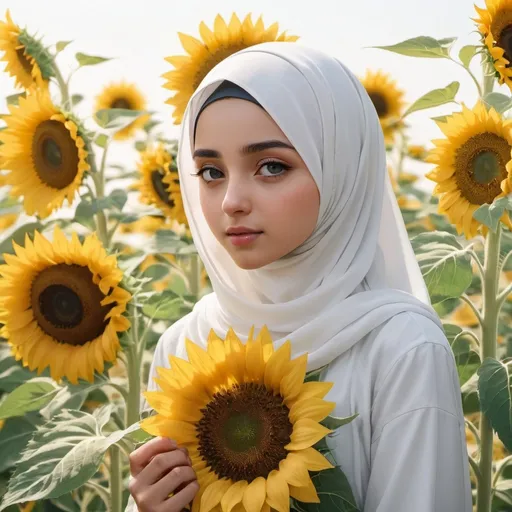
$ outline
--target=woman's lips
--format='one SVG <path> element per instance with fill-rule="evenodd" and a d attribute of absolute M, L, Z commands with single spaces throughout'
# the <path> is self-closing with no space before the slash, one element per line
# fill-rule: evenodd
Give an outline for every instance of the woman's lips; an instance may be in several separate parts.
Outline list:
<path fill-rule="evenodd" d="M 261 232 L 257 232 L 255 233 L 232 234 L 228 235 L 228 236 L 232 244 L 236 246 L 242 246 L 251 244 L 254 241 L 263 233 Z"/>

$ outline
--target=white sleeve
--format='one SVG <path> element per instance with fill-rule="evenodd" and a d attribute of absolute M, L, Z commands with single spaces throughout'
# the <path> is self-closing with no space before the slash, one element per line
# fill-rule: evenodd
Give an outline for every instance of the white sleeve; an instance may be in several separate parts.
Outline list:
<path fill-rule="evenodd" d="M 460 400 L 460 389 L 452 353 L 448 345 L 426 342 L 411 349 L 396 362 L 386 376 L 374 399 L 372 411 L 372 420 L 371 471 L 364 508 L 364 512 L 472 512 L 472 502 L 463 414 Z"/>

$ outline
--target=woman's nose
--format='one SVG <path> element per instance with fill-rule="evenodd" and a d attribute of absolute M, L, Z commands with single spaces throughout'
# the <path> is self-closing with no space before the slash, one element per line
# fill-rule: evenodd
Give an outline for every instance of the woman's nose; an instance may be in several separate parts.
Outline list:
<path fill-rule="evenodd" d="M 251 209 L 250 189 L 248 184 L 237 181 L 233 181 L 228 183 L 222 206 L 224 212 L 228 215 L 233 215 L 239 213 L 248 213 Z"/>

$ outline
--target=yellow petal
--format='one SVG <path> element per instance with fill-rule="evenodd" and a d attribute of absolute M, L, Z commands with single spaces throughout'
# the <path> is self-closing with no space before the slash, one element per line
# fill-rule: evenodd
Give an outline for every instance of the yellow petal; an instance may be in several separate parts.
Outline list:
<path fill-rule="evenodd" d="M 293 452 L 299 459 L 303 461 L 309 471 L 321 471 L 327 469 L 331 469 L 334 467 L 328 460 L 328 459 L 314 448 L 310 447 L 302 450 Z"/>
<path fill-rule="evenodd" d="M 299 401 L 311 398 L 324 398 L 327 393 L 331 390 L 333 386 L 333 382 L 307 382 L 302 385 L 301 391 L 296 401 Z"/>
<path fill-rule="evenodd" d="M 244 494 L 244 492 L 248 485 L 247 481 L 243 480 L 235 483 L 227 490 L 221 500 L 221 506 L 223 512 L 231 512 L 234 507 L 241 502 Z"/>
<path fill-rule="evenodd" d="M 310 478 L 309 473 L 301 458 L 295 455 L 296 454 L 292 452 L 287 455 L 286 459 L 281 460 L 279 464 L 279 472 L 284 477 L 288 484 L 300 487 L 305 486 Z"/>
<path fill-rule="evenodd" d="M 274 351 L 273 341 L 271 337 L 270 333 L 266 325 L 264 325 L 259 332 L 256 341 L 260 342 L 263 348 L 264 361 L 267 363 Z"/>
<path fill-rule="evenodd" d="M 266 480 L 262 477 L 258 477 L 250 483 L 244 492 L 242 503 L 245 508 L 246 512 L 260 512 L 265 502 L 266 498 Z"/>
<path fill-rule="evenodd" d="M 197 440 L 196 435 L 196 429 L 193 424 L 181 421 L 170 420 L 160 415 L 156 415 L 145 419 L 140 422 L 141 428 L 152 435 L 166 437 L 176 440 L 180 444 L 195 442 Z"/>
<path fill-rule="evenodd" d="M 285 449 L 295 451 L 304 449 L 312 446 L 332 431 L 320 424 L 310 419 L 300 419 L 294 424 L 291 436 L 291 442 L 285 446 Z"/>
<path fill-rule="evenodd" d="M 193 367 L 207 377 L 212 375 L 215 371 L 215 363 L 206 351 L 205 351 L 188 339 L 186 339 L 186 348 L 189 360 Z"/>
<path fill-rule="evenodd" d="M 298 396 L 305 378 L 307 362 L 307 354 L 304 354 L 299 357 L 291 361 L 288 366 L 287 373 L 280 382 L 280 393 L 286 401 L 292 400 Z"/>
<path fill-rule="evenodd" d="M 309 477 L 309 481 L 306 486 L 300 487 L 290 486 L 289 492 L 291 497 L 301 502 L 308 503 L 321 503 L 319 498 L 315 487 L 313 483 Z"/>
<path fill-rule="evenodd" d="M 262 383 L 265 370 L 265 364 L 263 354 L 263 348 L 260 342 L 248 340 L 246 346 L 246 369 L 247 379 L 250 381 L 258 382 Z"/>
<path fill-rule="evenodd" d="M 264 382 L 267 389 L 272 389 L 278 393 L 280 390 L 280 383 L 286 372 L 290 360 L 291 352 L 291 342 L 288 340 L 276 351 L 270 356 L 265 369 Z"/>
<path fill-rule="evenodd" d="M 245 371 L 245 347 L 231 327 L 227 332 L 225 342 L 226 360 L 229 365 L 229 369 L 232 374 L 239 383 L 243 382 Z"/>
<path fill-rule="evenodd" d="M 318 422 L 323 420 L 325 418 L 334 410 L 336 403 L 334 402 L 328 402 L 322 399 L 314 398 L 294 402 L 290 409 L 289 418 L 292 424 L 301 419 L 308 418 Z"/>
<path fill-rule="evenodd" d="M 289 487 L 284 477 L 276 470 L 272 470 L 267 477 L 267 501 L 268 505 L 279 512 L 289 512 L 290 505 L 289 502 Z"/>
<path fill-rule="evenodd" d="M 229 489 L 232 484 L 231 480 L 221 479 L 209 485 L 204 492 L 201 497 L 201 512 L 209 512 L 220 503 L 222 498 L 227 490 Z"/>

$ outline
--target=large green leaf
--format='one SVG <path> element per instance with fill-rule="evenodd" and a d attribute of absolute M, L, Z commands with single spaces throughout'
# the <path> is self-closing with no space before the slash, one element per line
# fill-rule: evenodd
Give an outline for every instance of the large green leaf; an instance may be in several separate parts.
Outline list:
<path fill-rule="evenodd" d="M 490 421 L 494 429 L 505 446 L 507 450 L 512 451 L 512 412 L 510 388 L 510 375 L 508 366 L 497 360 L 492 358 L 486 358 L 482 364 L 478 372 L 479 379 L 478 384 L 478 388 L 481 406 L 482 410 Z"/>
<path fill-rule="evenodd" d="M 481 206 L 474 212 L 473 217 L 478 221 L 490 228 L 494 232 L 496 232 L 498 224 L 506 209 L 507 210 L 512 211 L 512 195 L 508 195 L 497 200 L 490 204 L 484 204 Z"/>
<path fill-rule="evenodd" d="M 23 384 L 14 390 L 4 399 L 0 405 L 0 419 L 5 419 L 17 416 L 23 416 L 26 412 L 38 410 L 48 404 L 58 392 L 59 388 L 55 382 L 50 379 L 37 377 Z"/>
<path fill-rule="evenodd" d="M 108 129 L 113 129 L 120 130 L 132 123 L 136 119 L 142 115 L 147 114 L 147 112 L 128 109 L 113 108 L 115 109 L 103 109 L 96 112 L 94 116 L 95 121 L 101 128 Z"/>
<path fill-rule="evenodd" d="M 472 348 L 470 335 L 465 334 L 460 327 L 452 324 L 444 324 L 444 329 L 451 346 L 455 359 L 459 377 L 459 381 L 461 386 L 464 384 L 473 376 L 480 366 L 481 362 L 479 354 Z"/>
<path fill-rule="evenodd" d="M 30 440 L 37 425 L 34 421 L 30 421 L 27 417 L 16 417 L 7 419 L 4 425 L 0 431 L 0 473 L 4 472 L 17 464 L 21 453 L 25 450 Z"/>
<path fill-rule="evenodd" d="M 383 49 L 396 53 L 412 57 L 431 58 L 449 58 L 450 49 L 456 38 L 446 38 L 437 40 L 431 37 L 425 36 L 419 36 L 419 37 L 408 39 L 394 45 L 386 46 L 376 46 L 371 48 Z"/>
<path fill-rule="evenodd" d="M 483 101 L 487 108 L 493 108 L 499 113 L 504 113 L 512 108 L 512 99 L 507 95 L 501 93 L 495 92 L 490 92 L 483 97 Z"/>
<path fill-rule="evenodd" d="M 467 45 L 463 47 L 462 47 L 460 51 L 459 52 L 459 58 L 464 66 L 467 68 L 469 67 L 471 61 L 475 55 L 476 51 L 480 48 L 479 46 L 471 45 Z"/>
<path fill-rule="evenodd" d="M 446 87 L 433 90 L 427 93 L 414 102 L 406 111 L 403 115 L 404 118 L 413 112 L 435 107 L 455 101 L 455 97 L 460 87 L 460 82 L 454 81 L 447 85 Z"/>
<path fill-rule="evenodd" d="M 471 284 L 473 274 L 470 257 L 466 249 L 462 247 L 455 236 L 444 232 L 435 231 L 421 234 L 412 239 L 411 243 L 415 252 L 424 278 L 427 285 L 432 302 L 436 303 L 448 298 L 460 297 Z"/>
<path fill-rule="evenodd" d="M 181 309 L 184 304 L 183 298 L 178 296 L 170 290 L 165 290 L 162 292 L 152 295 L 144 305 L 142 311 L 147 317 L 157 320 L 175 321 L 182 317 Z"/>
<path fill-rule="evenodd" d="M 22 454 L 0 507 L 0 512 L 13 504 L 45 498 L 56 498 L 81 486 L 95 474 L 108 448 L 139 427 L 137 423 L 125 430 L 112 433 L 107 436 L 102 433 L 102 427 L 110 417 L 111 405 L 99 409 L 91 415 L 78 410 L 66 410 L 45 424 L 36 431 L 26 450 Z"/>
<path fill-rule="evenodd" d="M 15 359 L 11 354 L 10 345 L 0 342 L 0 391 L 9 392 L 13 391 L 16 387 L 33 378 L 35 374 L 24 367 L 18 362 Z"/>

